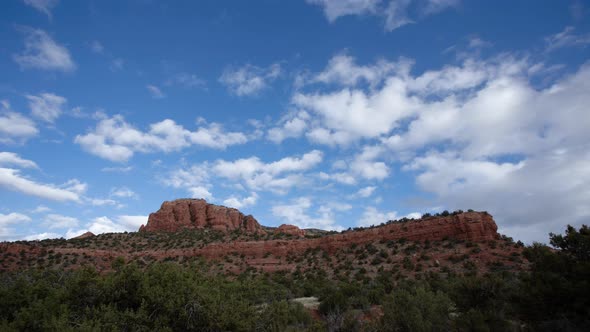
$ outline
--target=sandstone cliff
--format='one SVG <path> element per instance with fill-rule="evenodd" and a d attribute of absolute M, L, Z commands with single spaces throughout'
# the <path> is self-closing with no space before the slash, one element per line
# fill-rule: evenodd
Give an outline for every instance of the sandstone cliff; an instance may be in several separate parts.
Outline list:
<path fill-rule="evenodd" d="M 139 230 L 141 232 L 174 232 L 186 229 L 203 229 L 208 228 L 220 231 L 227 232 L 239 229 L 247 233 L 264 233 L 264 231 L 255 218 L 250 215 L 246 216 L 236 209 L 207 203 L 204 199 L 181 199 L 177 200 L 164 202 L 158 211 L 150 214 L 146 226 L 142 225 Z"/>
<path fill-rule="evenodd" d="M 405 239 L 411 241 L 439 241 L 445 239 L 451 239 L 475 242 L 482 242 L 496 240 L 500 237 L 497 231 L 497 226 L 491 215 L 485 212 L 466 212 L 454 215 L 433 217 L 400 223 L 392 223 L 382 226 L 330 235 L 313 239 L 303 239 L 235 242 L 227 243 L 212 243 L 200 249 L 193 249 L 193 254 L 213 258 L 221 257 L 230 252 L 238 252 L 247 256 L 256 257 L 262 257 L 270 253 L 276 256 L 285 256 L 289 254 L 300 254 L 309 249 L 320 248 L 330 253 L 334 253 L 343 248 L 347 248 L 352 244 L 364 244 L 382 241 Z"/>

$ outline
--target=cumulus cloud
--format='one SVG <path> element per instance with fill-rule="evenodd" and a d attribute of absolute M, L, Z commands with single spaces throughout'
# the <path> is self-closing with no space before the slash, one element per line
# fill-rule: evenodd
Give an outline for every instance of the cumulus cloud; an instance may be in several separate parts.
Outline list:
<path fill-rule="evenodd" d="M 379 160 L 386 151 L 382 146 L 376 145 L 374 146 L 366 146 L 362 147 L 360 152 L 356 154 L 346 162 L 342 161 L 337 169 L 329 173 L 323 171 L 318 174 L 319 178 L 323 180 L 327 180 L 349 185 L 356 185 L 359 181 L 366 180 L 382 180 L 390 176 L 390 168 L 385 161 Z"/>
<path fill-rule="evenodd" d="M 368 186 L 357 190 L 359 191 L 355 194 L 359 197 L 365 198 L 369 197 L 373 194 L 376 189 L 376 187 L 374 186 Z"/>
<path fill-rule="evenodd" d="M 544 240 L 548 231 L 560 232 L 566 223 L 579 224 L 590 215 L 581 200 L 587 199 L 588 174 L 586 170 L 590 159 L 587 107 L 590 103 L 590 65 L 585 64 L 572 74 L 560 76 L 543 65 L 508 53 L 486 59 L 462 58 L 459 63 L 413 73 L 411 60 L 388 61 L 380 60 L 384 69 L 380 71 L 377 64 L 359 65 L 352 58 L 333 60 L 338 66 L 328 65 L 321 73 L 308 75 L 308 82 L 317 77 L 325 78 L 306 85 L 293 96 L 292 105 L 298 112 L 289 112 L 279 125 L 297 119 L 299 112 L 307 112 L 303 133 L 297 132 L 294 136 L 307 138 L 310 142 L 348 150 L 360 148 L 353 156 L 339 161 L 339 168 L 319 173 L 319 178 L 354 185 L 363 180 L 382 180 L 392 175 L 392 163 L 399 163 L 407 175 L 415 176 L 416 185 L 425 192 L 434 194 L 434 203 L 450 210 L 473 208 L 492 212 L 501 228 L 520 233 L 510 235 L 527 240 L 533 240 L 534 229 L 542 227 L 544 236 L 535 239 Z M 534 84 L 539 78 L 550 73 L 550 80 L 541 87 Z M 346 77 L 348 71 L 350 80 L 340 83 L 326 77 Z"/>
<path fill-rule="evenodd" d="M 24 141 L 37 135 L 39 131 L 33 121 L 26 117 L 12 110 L 8 101 L 4 100 L 0 100 L 0 143 L 13 143 L 17 141 Z"/>
<path fill-rule="evenodd" d="M 23 68 L 30 68 L 46 70 L 55 70 L 69 72 L 76 69 L 76 65 L 71 56 L 67 48 L 54 41 L 45 31 L 28 27 L 23 27 L 19 29 L 25 33 L 25 48 L 21 53 L 13 55 L 13 59 Z"/>
<path fill-rule="evenodd" d="M 370 206 L 366 207 L 361 217 L 357 223 L 357 226 L 361 226 L 366 227 L 380 224 L 386 222 L 390 220 L 394 220 L 398 218 L 397 212 L 385 212 L 379 211 L 376 207 Z"/>
<path fill-rule="evenodd" d="M 64 97 L 59 96 L 52 93 L 42 93 L 38 95 L 27 95 L 26 97 L 29 102 L 29 106 L 31 110 L 31 114 L 35 117 L 49 123 L 53 123 L 63 112 L 63 108 L 67 101 Z"/>
<path fill-rule="evenodd" d="M 339 224 L 337 226 L 334 212 L 332 207 L 321 205 L 318 208 L 316 213 L 312 214 L 309 213 L 309 209 L 314 205 L 310 197 L 302 197 L 289 204 L 280 204 L 272 207 L 272 214 L 278 218 L 275 223 L 280 224 L 286 223 L 295 225 L 301 228 L 317 228 L 327 230 L 335 230 L 339 231 L 343 229 Z"/>
<path fill-rule="evenodd" d="M 231 196 L 223 201 L 223 204 L 229 207 L 232 207 L 237 209 L 241 209 L 241 208 L 250 206 L 255 205 L 258 199 L 258 195 L 254 192 L 252 192 L 250 196 L 244 197 L 242 198 L 234 196 Z"/>
<path fill-rule="evenodd" d="M 79 223 L 78 219 L 71 217 L 65 216 L 58 214 L 48 214 L 44 219 L 45 225 L 51 229 L 61 229 L 68 228 L 77 227 Z"/>
<path fill-rule="evenodd" d="M 223 72 L 219 79 L 219 82 L 226 86 L 230 91 L 232 93 L 238 96 L 252 96 L 257 94 L 264 89 L 268 87 L 268 84 L 278 78 L 281 73 L 281 68 L 280 64 L 276 63 L 264 68 L 248 64 L 238 68 L 231 67 L 227 67 Z"/>
<path fill-rule="evenodd" d="M 182 126 L 169 119 L 151 124 L 149 130 L 145 132 L 137 129 L 125 121 L 123 117 L 117 114 L 113 117 L 101 119 L 94 130 L 84 135 L 77 135 L 74 142 L 81 145 L 84 150 L 99 157 L 116 162 L 124 162 L 128 160 L 137 152 L 145 153 L 158 151 L 167 152 L 177 151 L 192 145 L 202 146 L 217 149 L 224 149 L 228 146 L 245 143 L 249 140 L 246 135 L 240 132 L 225 132 L 220 124 L 212 123 L 200 127 L 195 131 L 189 131 Z"/>
<path fill-rule="evenodd" d="M 229 161 L 220 159 L 213 162 L 206 162 L 185 167 L 174 170 L 161 180 L 163 184 L 176 188 L 185 188 L 193 197 L 210 199 L 214 196 L 210 192 L 213 180 L 222 180 L 241 190 L 246 188 L 252 191 L 251 196 L 241 199 L 234 196 L 227 199 L 228 205 L 255 204 L 257 197 L 254 191 L 269 191 L 279 194 L 285 194 L 293 187 L 302 185 L 306 182 L 303 174 L 318 165 L 323 159 L 323 153 L 318 150 L 314 150 L 297 157 L 292 156 L 283 158 L 273 162 L 265 163 L 255 156 Z"/>
<path fill-rule="evenodd" d="M 19 213 L 11 212 L 13 213 L 5 214 L 0 213 L 0 238 L 8 238 L 14 236 L 14 230 L 9 225 L 16 224 L 26 222 L 30 222 L 31 218 L 26 215 Z"/>
<path fill-rule="evenodd" d="M 137 231 L 140 227 L 142 225 L 146 224 L 148 219 L 148 216 L 140 215 L 121 215 L 116 217 L 116 219 L 126 230 L 131 231 Z"/>
<path fill-rule="evenodd" d="M 289 115 L 283 118 L 277 125 L 277 126 L 268 130 L 267 137 L 272 142 L 279 144 L 284 140 L 290 138 L 297 138 L 301 136 L 304 132 L 307 127 L 307 122 L 310 117 L 308 113 L 303 111 L 304 112 L 299 112 L 293 116 Z"/>
<path fill-rule="evenodd" d="M 320 163 L 323 159 L 323 153 L 318 150 L 314 150 L 301 156 L 301 158 L 293 157 L 286 157 L 270 163 L 264 163 L 257 157 L 253 157 L 231 161 L 219 160 L 214 163 L 211 168 L 217 176 L 226 178 L 231 180 L 238 181 L 252 190 L 271 190 L 279 193 L 284 192 L 290 188 L 299 184 L 303 181 L 299 173 L 311 169 Z"/>

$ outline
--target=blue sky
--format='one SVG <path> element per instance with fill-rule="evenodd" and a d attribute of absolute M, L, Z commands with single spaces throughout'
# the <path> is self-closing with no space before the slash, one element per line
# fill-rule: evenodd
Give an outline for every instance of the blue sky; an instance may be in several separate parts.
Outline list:
<path fill-rule="evenodd" d="M 0 7 L 0 240 L 33 239 L 74 236 L 89 230 L 95 233 L 136 230 L 163 201 L 186 197 L 202 197 L 213 203 L 236 207 L 270 227 L 288 223 L 300 226 L 338 230 L 431 212 L 469 208 L 488 211 L 495 217 L 501 232 L 527 242 L 546 241 L 548 232 L 562 232 L 566 224 L 579 225 L 590 220 L 590 5 L 580 1 L 347 0 L 235 1 L 102 1 L 8 0 Z"/>

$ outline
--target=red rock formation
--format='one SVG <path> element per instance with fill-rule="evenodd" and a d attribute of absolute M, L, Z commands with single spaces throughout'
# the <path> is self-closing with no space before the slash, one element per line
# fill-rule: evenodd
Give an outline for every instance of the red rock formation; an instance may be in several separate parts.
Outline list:
<path fill-rule="evenodd" d="M 89 232 L 86 232 L 78 236 L 72 238 L 75 239 L 83 239 L 91 237 L 94 237 L 95 235 L 94 233 L 87 231 Z"/>
<path fill-rule="evenodd" d="M 227 232 L 238 229 L 242 230 L 249 233 L 263 233 L 264 231 L 258 222 L 251 216 L 244 216 L 241 212 L 236 209 L 210 204 L 202 199 L 181 199 L 173 201 L 168 201 L 164 202 L 158 211 L 150 214 L 147 224 L 140 227 L 139 232 L 173 232 L 185 229 L 201 229 L 208 228 L 220 231 Z"/>
<path fill-rule="evenodd" d="M 213 258 L 219 258 L 231 252 L 239 252 L 249 257 L 262 257 L 269 254 L 276 256 L 285 256 L 291 254 L 300 254 L 309 249 L 320 248 L 330 253 L 334 253 L 340 249 L 349 247 L 352 243 L 363 244 L 386 240 L 398 240 L 403 238 L 412 241 L 438 241 L 446 238 L 476 242 L 480 242 L 498 239 L 497 226 L 490 214 L 483 212 L 467 212 L 443 217 L 433 217 L 400 223 L 393 223 L 377 227 L 331 235 L 313 239 L 305 239 L 235 242 L 227 243 L 212 243 L 200 249 L 193 250 L 193 254 Z"/>
<path fill-rule="evenodd" d="M 284 224 L 282 224 L 282 225 L 275 229 L 274 232 L 276 234 L 287 234 L 299 237 L 304 237 L 305 235 L 305 231 L 294 225 Z"/>

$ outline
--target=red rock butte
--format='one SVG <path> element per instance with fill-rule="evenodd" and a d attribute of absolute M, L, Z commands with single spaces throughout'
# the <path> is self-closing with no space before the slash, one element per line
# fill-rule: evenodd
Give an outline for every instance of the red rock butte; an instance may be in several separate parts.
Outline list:
<path fill-rule="evenodd" d="M 187 229 L 211 229 L 224 232 L 229 232 L 235 230 L 241 230 L 247 233 L 264 233 L 265 231 L 255 218 L 250 215 L 246 216 L 236 209 L 207 203 L 204 199 L 179 199 L 172 201 L 165 201 L 157 212 L 150 214 L 146 226 L 142 225 L 139 230 L 141 232 L 175 232 Z"/>
<path fill-rule="evenodd" d="M 412 241 L 435 241 L 447 238 L 477 242 L 498 239 L 497 226 L 491 215 L 486 212 L 478 212 L 471 211 L 439 216 L 435 216 L 403 222 L 392 222 L 384 225 L 336 234 L 328 235 L 321 239 L 304 239 L 296 240 L 290 245 L 308 247 L 322 247 L 328 250 L 352 243 L 366 243 L 382 240 L 394 240 L 403 238 Z M 157 212 L 150 214 L 147 224 L 140 227 L 140 232 L 173 232 L 190 229 L 211 229 L 226 232 L 240 230 L 246 233 L 262 234 L 267 233 L 254 217 L 250 215 L 246 216 L 236 209 L 207 203 L 204 199 L 179 199 L 172 201 L 165 201 Z M 304 237 L 306 232 L 293 225 L 282 225 L 273 232 L 294 235 L 298 237 Z M 303 246 L 300 242 L 307 242 Z"/>

